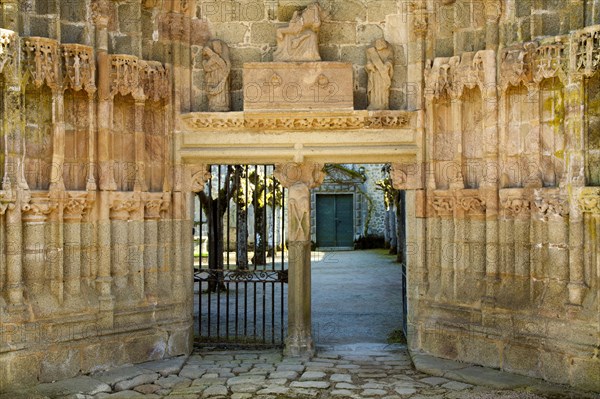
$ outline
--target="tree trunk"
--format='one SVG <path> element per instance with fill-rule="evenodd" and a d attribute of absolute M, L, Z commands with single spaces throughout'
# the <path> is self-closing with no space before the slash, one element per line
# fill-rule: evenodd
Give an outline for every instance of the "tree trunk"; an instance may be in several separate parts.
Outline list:
<path fill-rule="evenodd" d="M 248 215 L 247 208 L 243 202 L 238 201 L 236 205 L 236 265 L 238 270 L 248 270 L 248 246 L 247 242 L 248 236 Z"/>
<path fill-rule="evenodd" d="M 266 206 L 258 207 L 258 201 L 255 201 L 255 230 L 256 234 L 255 251 L 254 256 L 252 261 L 254 265 L 266 265 L 266 246 L 267 242 L 266 233 Z"/>

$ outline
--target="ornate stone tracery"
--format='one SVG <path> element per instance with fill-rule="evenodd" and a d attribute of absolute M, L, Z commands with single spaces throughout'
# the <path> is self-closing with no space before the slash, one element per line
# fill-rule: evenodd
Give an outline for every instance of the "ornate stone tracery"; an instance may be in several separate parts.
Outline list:
<path fill-rule="evenodd" d="M 581 74 L 586 77 L 589 77 L 593 75 L 600 65 L 600 26 L 596 25 L 582 30 L 573 32 L 571 38 L 571 68 L 573 72 Z"/>
<path fill-rule="evenodd" d="M 92 47 L 76 44 L 62 44 L 63 71 L 64 83 L 64 89 L 71 89 L 78 91 L 83 89 L 89 94 L 93 94 L 96 90 L 95 80 L 96 66 L 96 61 L 93 49 Z"/>
<path fill-rule="evenodd" d="M 16 71 L 16 66 L 18 54 L 17 50 L 19 45 L 17 34 L 10 30 L 4 29 L 0 29 L 0 73 L 14 75 Z"/>
<path fill-rule="evenodd" d="M 112 96 L 119 94 L 123 96 L 130 94 L 136 97 L 143 95 L 143 91 L 140 86 L 140 72 L 142 68 L 142 64 L 137 57 L 129 55 L 119 54 L 114 55 L 110 55 L 110 63 L 111 67 L 110 74 L 110 92 Z"/>
<path fill-rule="evenodd" d="M 537 44 L 533 42 L 527 42 L 522 45 L 507 48 L 502 52 L 500 66 L 500 84 L 502 91 L 506 91 L 510 85 L 515 86 L 523 85 L 530 87 L 533 81 L 534 69 L 534 59 L 536 52 Z"/>
<path fill-rule="evenodd" d="M 61 85 L 59 43 L 55 40 L 47 38 L 37 37 L 27 37 L 22 39 L 23 65 L 26 81 L 35 85 L 37 87 L 41 87 L 44 83 L 53 90 L 57 90 Z"/>

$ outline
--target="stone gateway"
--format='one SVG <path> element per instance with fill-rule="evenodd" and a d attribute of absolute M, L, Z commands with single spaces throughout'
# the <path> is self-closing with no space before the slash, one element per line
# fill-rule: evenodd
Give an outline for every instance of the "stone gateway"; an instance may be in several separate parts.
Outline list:
<path fill-rule="evenodd" d="M 157 360 L 191 353 L 194 339 L 193 300 L 193 234 L 194 196 L 205 188 L 210 164 L 275 164 L 277 177 L 289 192 L 287 235 L 289 240 L 288 325 L 285 354 L 306 357 L 315 352 L 311 320 L 311 190 L 322 185 L 324 164 L 390 164 L 393 185 L 405 198 L 408 348 L 415 356 L 431 356 L 476 364 L 592 391 L 600 391 L 600 69 L 600 0 L 541 1 L 485 0 L 360 0 L 229 2 L 206 0 L 2 0 L 0 12 L 0 392 L 16 386 L 50 382 L 126 364 Z"/>

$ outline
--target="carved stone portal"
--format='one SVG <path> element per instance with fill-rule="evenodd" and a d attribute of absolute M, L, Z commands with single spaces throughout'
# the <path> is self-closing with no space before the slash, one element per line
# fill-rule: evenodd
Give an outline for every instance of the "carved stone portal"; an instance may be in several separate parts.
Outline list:
<path fill-rule="evenodd" d="M 281 28 L 277 30 L 277 49 L 274 53 L 274 61 L 289 61 L 293 62 L 302 61 L 321 61 L 318 48 L 318 34 L 321 24 L 321 18 L 322 8 L 316 3 L 310 5 L 300 13 L 296 10 L 287 27 Z"/>
<path fill-rule="evenodd" d="M 389 98 L 393 72 L 393 50 L 389 43 L 382 39 L 378 39 L 366 50 L 367 58 L 366 70 L 368 74 L 368 100 L 369 104 L 367 109 L 372 110 L 385 110 L 389 109 Z"/>
<path fill-rule="evenodd" d="M 229 48 L 225 43 L 219 40 L 214 40 L 204 47 L 203 52 L 204 61 L 203 66 L 205 73 L 206 92 L 207 94 L 209 111 L 218 112 L 225 112 L 230 111 L 230 83 L 229 81 L 231 69 L 231 63 L 229 55 Z"/>

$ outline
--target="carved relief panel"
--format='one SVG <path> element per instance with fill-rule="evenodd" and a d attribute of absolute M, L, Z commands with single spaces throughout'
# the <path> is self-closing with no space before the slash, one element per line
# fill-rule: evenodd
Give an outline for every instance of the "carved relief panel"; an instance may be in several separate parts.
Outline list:
<path fill-rule="evenodd" d="M 453 169 L 458 166 L 454 164 L 455 148 L 455 144 L 452 129 L 452 123 L 451 102 L 449 96 L 444 95 L 435 101 L 433 107 L 434 128 L 433 159 L 434 157 L 436 189 L 448 189 L 450 181 L 453 175 Z"/>

